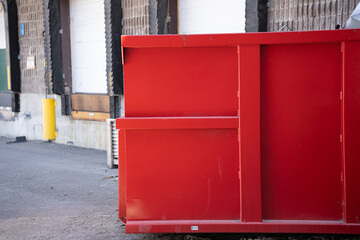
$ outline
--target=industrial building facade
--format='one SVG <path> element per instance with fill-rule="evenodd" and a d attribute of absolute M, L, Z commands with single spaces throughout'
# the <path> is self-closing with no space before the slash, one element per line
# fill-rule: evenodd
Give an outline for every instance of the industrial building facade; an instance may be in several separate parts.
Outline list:
<path fill-rule="evenodd" d="M 333 29 L 338 25 L 342 26 L 359 0 L 310 1 L 306 0 L 257 1 L 243 0 L 209 1 L 169 0 L 1 0 L 0 9 L 0 136 L 14 137 L 25 136 L 29 139 L 42 139 L 42 120 L 41 99 L 46 97 L 54 98 L 56 102 L 56 129 L 58 133 L 55 142 L 59 143 L 106 150 L 106 128 L 105 119 L 122 116 L 124 112 L 121 40 L 121 35 L 228 33 L 267 31 L 316 30 Z"/>

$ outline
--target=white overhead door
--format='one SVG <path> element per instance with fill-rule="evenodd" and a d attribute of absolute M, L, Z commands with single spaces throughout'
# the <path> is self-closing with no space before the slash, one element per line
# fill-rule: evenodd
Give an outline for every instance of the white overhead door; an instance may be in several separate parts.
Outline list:
<path fill-rule="evenodd" d="M 72 78 L 73 84 L 73 93 L 107 93 L 106 68 L 106 58 L 105 35 L 104 0 L 70 0 L 71 39 Z"/>
<path fill-rule="evenodd" d="M 1 4 L 0 5 L 0 49 L 5 49 L 6 47 L 5 28 L 4 15 L 4 10 Z"/>
<path fill-rule="evenodd" d="M 195 34 L 218 33 L 238 33 L 245 32 L 245 0 L 195 0 L 179 0 L 179 34 Z"/>

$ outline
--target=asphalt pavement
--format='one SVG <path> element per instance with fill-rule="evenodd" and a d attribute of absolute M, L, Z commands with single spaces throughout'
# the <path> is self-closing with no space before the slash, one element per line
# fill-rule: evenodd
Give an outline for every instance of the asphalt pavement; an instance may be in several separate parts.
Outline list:
<path fill-rule="evenodd" d="M 127 240 L 134 239 L 151 240 L 156 239 L 173 240 L 241 239 L 278 240 L 317 239 L 321 240 L 328 239 L 360 239 L 359 236 L 329 235 L 290 235 L 286 234 L 276 235 L 255 234 L 251 235 L 237 234 L 200 234 L 196 235 L 178 234 L 125 234 L 125 229 L 118 217 L 118 190 L 117 169 L 107 169 L 106 164 L 106 152 L 102 151 L 57 144 L 44 141 L 31 141 L 23 143 L 10 143 L 14 140 L 0 137 L 0 240 L 39 240 L 54 239 L 68 240 L 96 239 L 108 240 L 123 239 Z"/>
<path fill-rule="evenodd" d="M 14 139 L 0 138 L 0 239 L 113 239 L 135 239 L 152 238 L 152 236 L 136 235 L 124 235 L 124 227 L 118 219 L 118 212 L 117 169 L 107 169 L 106 164 L 106 152 L 102 151 L 55 144 L 50 142 L 34 141 L 22 143 L 7 143 Z"/>

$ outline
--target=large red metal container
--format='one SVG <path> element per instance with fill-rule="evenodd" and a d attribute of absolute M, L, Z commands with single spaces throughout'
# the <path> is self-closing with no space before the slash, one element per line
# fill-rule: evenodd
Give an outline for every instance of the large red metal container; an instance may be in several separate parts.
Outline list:
<path fill-rule="evenodd" d="M 360 233 L 360 30 L 339 30 L 335 31 L 208 35 L 142 36 L 122 36 L 125 89 L 125 117 L 118 119 L 116 123 L 119 133 L 119 215 L 126 224 L 126 233 L 155 232 L 279 232 L 314 233 Z"/>

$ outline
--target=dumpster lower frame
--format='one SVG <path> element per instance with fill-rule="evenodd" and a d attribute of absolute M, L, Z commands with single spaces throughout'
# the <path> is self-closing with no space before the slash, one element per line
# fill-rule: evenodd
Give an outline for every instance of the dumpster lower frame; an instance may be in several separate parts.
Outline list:
<path fill-rule="evenodd" d="M 158 36 L 122 36 L 125 89 L 125 117 L 116 120 L 116 126 L 119 131 L 119 216 L 126 224 L 126 233 L 150 233 L 229 232 L 309 233 L 329 233 L 360 234 L 360 192 L 358 188 L 360 176 L 357 172 L 360 167 L 360 149 L 356 146 L 360 139 L 360 82 L 360 72 L 358 67 L 360 63 L 360 30 L 338 30 L 306 32 L 238 34 Z M 339 141 L 341 153 L 338 169 L 341 195 L 339 204 L 341 219 L 333 220 L 334 214 L 325 212 L 323 218 L 327 220 L 312 219 L 305 214 L 302 219 L 290 219 L 294 216 L 301 216 L 301 212 L 289 212 L 289 219 L 263 219 L 264 215 L 262 187 L 261 125 L 261 59 L 262 47 L 285 45 L 296 47 L 299 44 L 338 44 L 339 48 L 339 85 L 339 120 L 328 119 L 339 123 Z M 183 131 L 193 129 L 220 130 L 237 129 L 238 133 L 239 147 L 232 156 L 238 156 L 239 196 L 239 208 L 238 219 L 222 219 L 223 216 L 216 216 L 217 219 L 181 219 L 183 209 L 175 209 L 169 216 L 165 211 L 163 219 L 147 219 L 160 214 L 151 212 L 162 208 L 158 206 L 150 209 L 152 205 L 145 199 L 137 198 L 132 196 L 143 196 L 141 191 L 152 194 L 146 191 L 146 187 L 134 182 L 133 174 L 138 170 L 129 161 L 129 144 L 135 144 L 127 136 L 127 131 L 161 131 L 174 130 Z M 200 48 L 211 49 L 215 47 L 232 47 L 236 50 L 237 82 L 237 110 L 235 114 L 226 108 L 226 99 L 214 106 L 226 114 L 211 113 L 207 107 L 189 112 L 182 110 L 166 113 L 172 107 L 195 104 L 189 99 L 183 98 L 183 105 L 175 103 L 163 103 L 162 108 L 149 109 L 141 105 L 147 92 L 136 89 L 134 82 L 138 81 L 142 73 L 134 73 L 133 69 L 135 51 L 154 49 L 158 52 L 181 48 L 193 49 Z M 316 167 L 325 172 L 319 171 L 319 177 L 326 176 L 326 171 L 331 171 L 330 166 L 324 165 Z M 304 177 L 304 187 L 316 183 Z M 210 59 L 203 59 L 201 66 L 211 65 Z M 147 80 L 150 70 L 143 72 L 143 78 Z M 218 84 L 215 79 L 209 78 L 209 84 Z M 302 206 L 302 201 L 298 200 L 292 204 Z M 164 142 L 163 151 L 171 148 Z M 151 62 L 150 54 L 143 57 Z M 170 171 L 165 163 L 163 171 Z M 175 65 L 161 66 L 170 69 Z M 151 163 L 146 166 L 151 172 Z M 227 205 L 218 205 L 219 210 Z M 302 104 L 293 107 L 301 109 Z M 149 155 L 149 162 L 155 157 Z M 312 47 L 316 52 L 317 46 L 313 45 Z M 204 89 L 204 98 L 208 97 Z M 147 216 L 141 211 L 149 212 Z M 332 193 L 330 188 L 326 193 Z M 200 214 L 194 217 L 199 218 Z M 135 190 L 135 186 L 140 188 Z"/>

